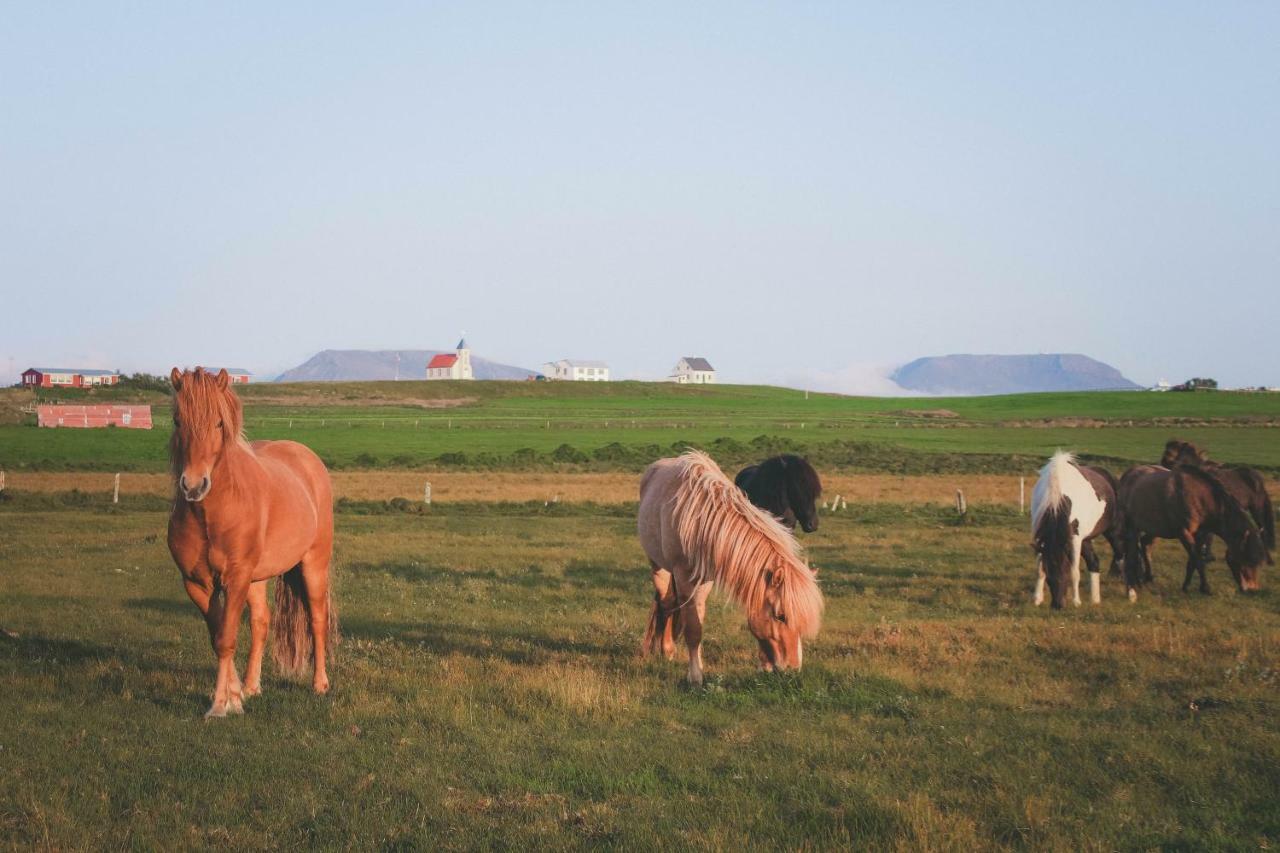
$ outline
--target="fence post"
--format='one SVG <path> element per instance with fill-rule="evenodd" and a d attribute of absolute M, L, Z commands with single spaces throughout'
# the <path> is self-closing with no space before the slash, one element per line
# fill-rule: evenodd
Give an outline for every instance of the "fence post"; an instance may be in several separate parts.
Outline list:
<path fill-rule="evenodd" d="M 432 489 L 430 481 L 425 482 L 424 495 L 424 504 L 430 505 L 432 501 Z"/>
<path fill-rule="evenodd" d="M 114 477 L 114 481 L 113 504 L 118 504 L 120 485 L 120 481 L 121 477 L 120 473 L 116 473 Z"/>
<path fill-rule="evenodd" d="M 1025 477 L 1020 477 L 1019 509 L 1020 515 L 1025 514 Z"/>
<path fill-rule="evenodd" d="M 957 488 L 955 501 L 957 513 L 961 516 L 965 515 L 967 511 L 967 505 L 962 490 L 958 489 Z"/>
<path fill-rule="evenodd" d="M 0 491 L 3 491 L 5 487 L 5 472 L 2 470 L 0 470 Z"/>

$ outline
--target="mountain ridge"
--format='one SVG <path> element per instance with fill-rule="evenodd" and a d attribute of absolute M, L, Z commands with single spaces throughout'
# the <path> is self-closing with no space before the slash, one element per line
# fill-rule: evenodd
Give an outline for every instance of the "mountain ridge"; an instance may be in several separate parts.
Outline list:
<path fill-rule="evenodd" d="M 891 380 L 906 390 L 939 395 L 978 395 L 1067 391 L 1134 390 L 1143 387 L 1123 376 L 1116 368 L 1079 353 L 1001 355 L 989 354 L 955 354 L 919 358 L 895 370 L 890 376 Z"/>

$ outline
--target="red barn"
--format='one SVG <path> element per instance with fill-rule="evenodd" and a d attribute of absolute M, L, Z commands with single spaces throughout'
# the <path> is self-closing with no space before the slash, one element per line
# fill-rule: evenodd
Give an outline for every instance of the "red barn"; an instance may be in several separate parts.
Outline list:
<path fill-rule="evenodd" d="M 49 428 L 95 428 L 113 425 L 119 427 L 137 429 L 151 429 L 153 425 L 150 405 L 112 405 L 90 406 L 62 405 L 41 405 L 37 407 L 38 426 Z"/>
<path fill-rule="evenodd" d="M 120 376 L 118 371 L 91 369 L 76 369 L 32 367 L 22 373 L 22 383 L 24 387 L 72 387 L 76 388 L 119 384 Z"/>

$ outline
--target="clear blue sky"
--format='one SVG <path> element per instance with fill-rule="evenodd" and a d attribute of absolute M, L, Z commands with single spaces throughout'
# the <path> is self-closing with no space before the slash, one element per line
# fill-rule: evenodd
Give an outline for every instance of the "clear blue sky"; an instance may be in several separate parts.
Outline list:
<path fill-rule="evenodd" d="M 326 348 L 448 348 L 465 328 L 476 354 L 531 367 L 557 357 L 608 359 L 618 376 L 662 377 L 680 355 L 706 355 L 728 379 L 868 388 L 882 366 L 949 352 L 1082 352 L 1111 363 L 1139 382 L 1208 374 L 1227 384 L 1280 383 L 1276 306 L 1280 264 L 1280 3 L 1000 3 L 363 4 L 344 15 L 325 4 L 8 4 L 0 36 L 0 379 L 13 380 L 29 364 L 87 365 L 159 372 L 174 364 L 224 363 L 272 374 Z"/>

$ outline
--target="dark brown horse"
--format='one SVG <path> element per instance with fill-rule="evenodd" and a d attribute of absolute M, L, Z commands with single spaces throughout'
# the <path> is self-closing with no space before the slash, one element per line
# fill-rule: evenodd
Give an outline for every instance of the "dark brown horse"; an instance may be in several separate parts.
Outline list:
<path fill-rule="evenodd" d="M 1166 444 L 1160 464 L 1166 467 L 1196 467 L 1214 476 L 1239 503 L 1246 509 L 1262 532 L 1264 543 L 1269 552 L 1274 552 L 1276 547 L 1275 530 L 1275 513 L 1262 475 L 1254 469 L 1240 465 L 1223 465 L 1210 460 L 1207 453 L 1191 442 L 1171 439 Z M 1210 543 L 1207 537 L 1204 543 L 1206 559 L 1212 559 L 1208 552 Z"/>
<path fill-rule="evenodd" d="M 1136 600 L 1136 590 L 1143 580 L 1143 569 L 1150 575 L 1145 543 L 1154 538 L 1177 539 L 1189 554 L 1183 590 L 1188 589 L 1193 573 L 1199 572 L 1201 593 L 1209 594 L 1204 562 L 1197 538 L 1205 534 L 1218 535 L 1227 544 L 1227 562 L 1240 589 L 1246 591 L 1259 589 L 1258 570 L 1268 559 L 1261 532 L 1251 516 L 1217 479 L 1196 467 L 1171 469 L 1147 464 L 1130 469 L 1120 480 L 1118 498 L 1124 525 L 1124 573 L 1131 600 Z"/>
<path fill-rule="evenodd" d="M 798 522 L 805 532 L 813 532 L 818 528 L 819 520 L 816 504 L 822 493 L 822 486 L 818 474 L 804 458 L 789 454 L 775 456 L 741 470 L 735 478 L 735 485 L 744 492 L 754 505 L 774 515 L 788 528 L 793 530 Z"/>

